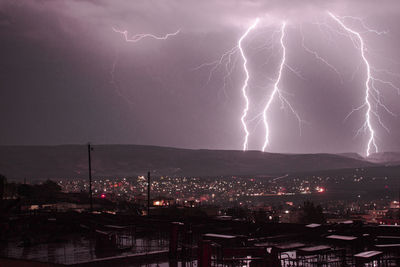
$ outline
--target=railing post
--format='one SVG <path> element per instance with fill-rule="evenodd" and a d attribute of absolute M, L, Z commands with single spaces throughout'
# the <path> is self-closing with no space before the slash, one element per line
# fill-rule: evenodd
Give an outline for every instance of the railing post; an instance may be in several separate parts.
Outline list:
<path fill-rule="evenodd" d="M 201 267 L 211 267 L 211 260 L 212 252 L 211 241 L 207 240 L 204 240 L 200 241 L 198 253 L 198 266 Z"/>
<path fill-rule="evenodd" d="M 169 251 L 169 255 L 170 259 L 176 259 L 178 254 L 177 252 L 178 250 L 179 232 L 179 228 L 184 224 L 177 222 L 172 222 L 170 228 L 170 232 Z"/>

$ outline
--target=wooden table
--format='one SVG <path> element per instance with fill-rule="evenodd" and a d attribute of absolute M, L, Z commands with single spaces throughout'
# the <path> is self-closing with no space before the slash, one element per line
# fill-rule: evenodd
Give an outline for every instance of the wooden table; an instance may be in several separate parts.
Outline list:
<path fill-rule="evenodd" d="M 203 240 L 209 240 L 214 242 L 224 247 L 234 247 L 239 246 L 239 240 L 238 236 L 228 235 L 217 234 L 211 233 L 207 233 L 209 234 L 204 234 L 202 237 Z"/>
<path fill-rule="evenodd" d="M 327 251 L 331 250 L 331 247 L 324 245 L 320 245 L 318 246 L 307 247 L 299 248 L 297 251 L 297 252 L 299 256 L 303 256 L 316 255 L 321 254 Z"/>
<path fill-rule="evenodd" d="M 330 235 L 326 237 L 326 238 L 334 240 L 345 241 L 353 241 L 357 240 L 358 237 L 352 236 L 335 235 Z"/>
<path fill-rule="evenodd" d="M 374 246 L 377 248 L 382 249 L 390 248 L 399 249 L 400 249 L 400 244 L 379 244 Z"/>
<path fill-rule="evenodd" d="M 293 243 L 286 244 L 278 245 L 273 246 L 274 249 L 279 252 L 283 252 L 292 251 L 305 246 L 305 244 L 297 242 Z"/>
<path fill-rule="evenodd" d="M 356 264 L 356 267 L 359 267 L 364 266 L 365 263 L 371 263 L 374 261 L 378 261 L 378 266 L 380 266 L 379 263 L 383 255 L 383 252 L 379 251 L 366 251 L 354 255 L 355 260 Z"/>

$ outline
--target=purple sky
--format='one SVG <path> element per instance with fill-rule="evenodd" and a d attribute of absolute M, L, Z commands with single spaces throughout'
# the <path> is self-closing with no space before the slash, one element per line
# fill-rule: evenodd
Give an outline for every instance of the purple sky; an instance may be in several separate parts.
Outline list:
<path fill-rule="evenodd" d="M 273 152 L 365 152 L 368 135 L 362 132 L 355 138 L 356 131 L 363 125 L 365 109 L 354 113 L 348 120 L 342 121 L 350 111 L 364 102 L 365 66 L 361 60 L 360 53 L 338 25 L 327 14 L 327 9 L 340 16 L 353 16 L 362 18 L 365 26 L 388 33 L 382 35 L 364 31 L 361 21 L 347 17 L 344 21 L 363 36 L 368 50 L 368 60 L 375 69 L 384 69 L 390 72 L 374 72 L 375 76 L 400 87 L 400 76 L 392 75 L 400 72 L 400 4 L 398 0 L 380 1 L 365 0 L 343 1 L 221 1 L 172 0 L 168 1 L 44 0 L 10 1 L 2 0 L 0 4 L 0 144 L 62 144 L 90 142 L 100 144 L 147 144 L 190 148 L 241 149 L 244 135 L 240 120 L 244 105 L 241 92 L 244 76 L 240 54 L 233 55 L 236 64 L 223 92 L 224 65 L 215 72 L 207 84 L 211 66 L 195 70 L 198 65 L 219 59 L 222 54 L 236 45 L 237 41 L 257 16 L 261 22 L 243 43 L 251 76 L 249 83 L 250 108 L 248 117 L 250 134 L 249 149 L 261 150 L 265 134 L 264 125 L 253 118 L 262 111 L 276 77 L 281 54 L 278 31 L 282 20 L 287 21 L 286 41 L 288 66 L 284 68 L 280 88 L 304 121 L 300 135 L 296 119 L 288 109 L 282 109 L 279 100 L 275 99 L 268 114 L 270 129 L 270 145 L 267 150 Z M 390 115 L 380 108 L 382 122 L 389 128 L 390 134 L 373 119 L 377 143 L 381 151 L 400 151 L 400 118 Z M 127 31 L 131 34 L 148 33 L 161 35 L 181 29 L 178 35 L 163 41 L 148 38 L 136 43 L 127 43 L 112 27 Z M 393 87 L 381 85 L 382 101 L 396 114 L 400 114 L 400 97 Z M 302 31 L 306 45 L 339 70 L 344 83 L 334 71 L 302 48 Z M 269 41 L 273 45 L 270 50 L 261 48 Z M 296 76 L 289 67 L 299 73 L 303 78 Z"/>

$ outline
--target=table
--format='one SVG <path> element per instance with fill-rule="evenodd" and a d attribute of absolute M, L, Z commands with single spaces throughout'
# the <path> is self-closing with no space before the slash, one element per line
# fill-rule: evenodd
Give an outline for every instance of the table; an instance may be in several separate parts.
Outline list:
<path fill-rule="evenodd" d="M 345 241 L 353 241 L 357 239 L 359 237 L 351 236 L 335 235 L 330 235 L 325 238 L 336 240 Z"/>
<path fill-rule="evenodd" d="M 356 267 L 359 267 L 364 266 L 365 263 L 371 263 L 375 261 L 378 261 L 378 266 L 380 266 L 379 263 L 383 255 L 383 252 L 379 251 L 366 251 L 354 255 L 355 261 L 356 263 Z"/>
<path fill-rule="evenodd" d="M 318 245 L 320 246 L 316 246 L 299 248 L 297 252 L 298 254 L 298 255 L 302 256 L 317 255 L 327 251 L 331 250 L 331 248 L 330 246 L 322 245 Z"/>

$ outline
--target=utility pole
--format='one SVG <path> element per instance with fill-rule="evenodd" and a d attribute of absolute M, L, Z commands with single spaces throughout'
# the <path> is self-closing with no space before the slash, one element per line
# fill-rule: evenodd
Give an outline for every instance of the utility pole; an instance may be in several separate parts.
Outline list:
<path fill-rule="evenodd" d="M 93 204 L 92 187 L 92 179 L 91 162 L 91 153 L 92 149 L 90 144 L 89 142 L 87 146 L 88 150 L 88 162 L 89 180 L 89 189 L 90 207 L 90 212 L 94 211 L 93 210 Z"/>
<path fill-rule="evenodd" d="M 151 186 L 150 181 L 150 170 L 147 175 L 148 188 L 147 189 L 147 216 L 151 215 L 150 214 L 150 184 Z"/>

